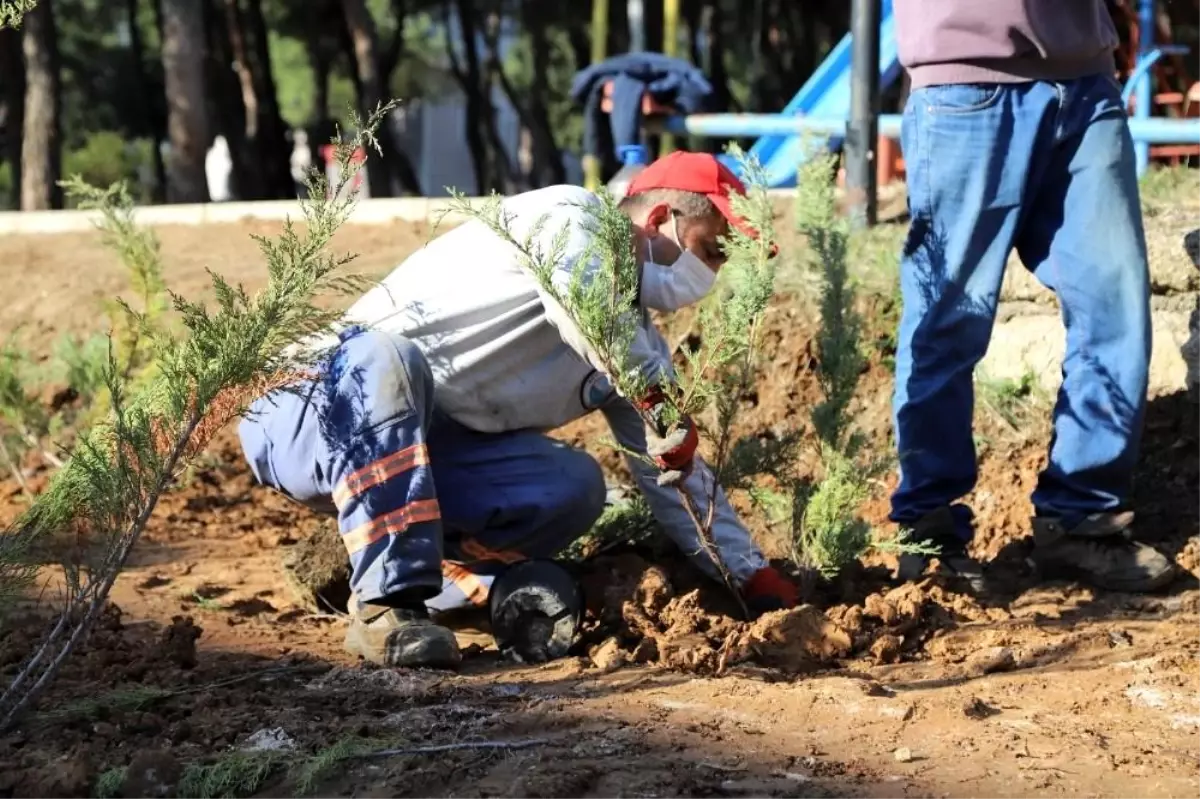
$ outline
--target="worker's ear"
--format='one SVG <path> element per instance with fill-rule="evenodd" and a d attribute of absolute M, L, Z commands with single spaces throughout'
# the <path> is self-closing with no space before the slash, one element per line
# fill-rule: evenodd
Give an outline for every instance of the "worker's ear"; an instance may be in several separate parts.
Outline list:
<path fill-rule="evenodd" d="M 660 235 L 659 228 L 668 223 L 671 217 L 671 206 L 666 203 L 658 203 L 650 209 L 647 214 L 644 226 L 645 230 L 652 236 Z"/>

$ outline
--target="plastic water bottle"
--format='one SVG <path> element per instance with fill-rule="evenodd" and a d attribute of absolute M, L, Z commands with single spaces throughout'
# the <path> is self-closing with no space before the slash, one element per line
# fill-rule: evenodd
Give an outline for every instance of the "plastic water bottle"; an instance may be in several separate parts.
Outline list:
<path fill-rule="evenodd" d="M 622 163 L 622 167 L 607 184 L 607 189 L 615 198 L 619 199 L 625 196 L 629 184 L 637 174 L 644 170 L 649 161 L 649 156 L 646 146 L 639 145 L 627 145 L 619 148 L 618 154 Z"/>

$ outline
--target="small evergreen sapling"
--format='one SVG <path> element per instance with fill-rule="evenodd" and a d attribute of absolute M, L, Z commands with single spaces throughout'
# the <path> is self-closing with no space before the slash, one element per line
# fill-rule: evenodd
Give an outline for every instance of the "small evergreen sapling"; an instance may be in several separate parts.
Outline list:
<path fill-rule="evenodd" d="M 152 324 L 145 312 L 129 312 L 141 330 L 157 369 L 153 377 L 135 393 L 130 393 L 115 347 L 111 344 L 104 374 L 111 404 L 106 419 L 81 435 L 69 459 L 44 492 L 0 539 L 0 591 L 19 592 L 33 576 L 26 554 L 33 543 L 51 537 L 74 543 L 62 565 L 66 576 L 64 606 L 36 648 L 16 672 L 0 697 L 0 729 L 8 728 L 32 706 L 102 610 L 110 590 L 160 497 L 217 430 L 244 411 L 245 405 L 266 391 L 292 383 L 304 370 L 303 353 L 286 349 L 312 332 L 326 328 L 338 315 L 313 304 L 317 292 L 332 290 L 362 291 L 363 281 L 338 276 L 338 270 L 353 258 L 326 252 L 333 235 L 354 208 L 356 192 L 340 192 L 362 165 L 352 161 L 356 148 L 368 144 L 378 149 L 373 133 L 395 103 L 378 107 L 350 142 L 336 143 L 337 178 L 333 187 L 315 170 L 309 175 L 309 197 L 302 205 L 307 229 L 302 235 L 289 219 L 278 238 L 256 237 L 267 263 L 268 285 L 254 297 L 211 271 L 217 309 L 171 294 L 184 331 L 178 336 Z"/>
<path fill-rule="evenodd" d="M 824 397 L 810 413 L 822 470 L 814 485 L 801 480 L 789 469 L 782 478 L 791 491 L 790 524 L 794 560 L 830 579 L 872 547 L 883 550 L 927 553 L 930 548 L 901 539 L 882 541 L 873 536 L 870 526 L 858 513 L 863 503 L 871 497 L 873 487 L 890 466 L 890 460 L 867 452 L 865 436 L 853 426 L 849 408 L 866 363 L 862 342 L 863 321 L 855 306 L 855 292 L 847 270 L 849 224 L 837 211 L 832 177 L 837 157 L 815 150 L 800 168 L 795 209 L 795 225 L 808 244 L 809 267 L 819 286 L 820 329 L 817 336 L 818 380 Z"/>

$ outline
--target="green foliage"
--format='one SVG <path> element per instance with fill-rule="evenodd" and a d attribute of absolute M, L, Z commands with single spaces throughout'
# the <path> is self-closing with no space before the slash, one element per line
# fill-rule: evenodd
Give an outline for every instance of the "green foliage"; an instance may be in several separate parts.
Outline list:
<path fill-rule="evenodd" d="M 980 405 L 1006 426 L 1011 433 L 1024 437 L 1045 427 L 1048 417 L 1045 411 L 1051 403 L 1050 397 L 1042 387 L 1036 375 L 1032 370 L 1026 369 L 1017 379 L 1005 378 L 993 378 L 977 373 L 975 380 L 975 389 Z"/>
<path fill-rule="evenodd" d="M 7 28 L 19 28 L 24 15 L 36 7 L 37 0 L 0 0 L 0 29 Z"/>
<path fill-rule="evenodd" d="M 734 145 L 729 151 L 738 161 L 747 191 L 746 196 L 731 195 L 731 208 L 760 233 L 754 237 L 732 225 L 722 243 L 726 259 L 713 301 L 699 310 L 700 348 L 686 352 L 687 369 L 679 410 L 697 417 L 708 408 L 707 433 L 715 448 L 711 459 L 716 485 L 736 486 L 782 451 L 759 439 L 736 441 L 733 435 L 745 394 L 753 389 L 757 380 L 761 323 L 774 292 L 776 262 L 771 255 L 775 240 L 773 204 L 766 190 L 765 173 L 757 160 L 749 157 Z M 757 464 L 746 456 L 758 457 Z"/>
<path fill-rule="evenodd" d="M 73 186 L 104 186 L 129 183 L 140 188 L 139 169 L 149 165 L 151 156 L 144 142 L 127 142 L 125 136 L 114 130 L 100 130 L 86 133 L 82 146 L 64 152 L 63 174 L 75 176 Z M 79 197 L 68 193 L 65 199 L 68 207 L 77 207 Z M 149 198 L 139 195 L 138 199 L 144 201 Z"/>
<path fill-rule="evenodd" d="M 297 767 L 290 771 L 296 796 L 310 795 L 345 762 L 371 752 L 381 750 L 387 747 L 387 743 L 351 736 L 347 736 L 306 759 Z"/>
<path fill-rule="evenodd" d="M 136 311 L 122 299 L 105 304 L 112 328 L 110 336 L 94 335 L 85 338 L 67 333 L 56 342 L 53 360 L 47 367 L 35 369 L 14 339 L 9 341 L 0 352 L 0 462 L 25 488 L 18 464 L 28 449 L 39 449 L 45 436 L 53 437 L 81 420 L 90 421 L 107 410 L 109 343 L 115 340 L 115 356 L 121 378 L 134 388 L 149 379 L 152 357 L 147 340 L 166 331 L 162 327 L 169 307 L 158 242 L 153 233 L 134 225 L 133 201 L 122 183 L 103 189 L 92 188 L 77 175 L 61 183 L 69 197 L 83 209 L 98 211 L 103 243 L 116 252 L 126 270 L 140 310 Z M 75 401 L 48 409 L 39 398 L 51 384 L 65 382 L 77 395 Z M 61 465 L 57 457 L 43 449 L 43 458 L 55 467 Z"/>
<path fill-rule="evenodd" d="M 96 799 L 113 799 L 121 795 L 121 790 L 127 775 L 128 767 L 114 767 L 104 771 L 97 779 L 93 794 Z"/>
<path fill-rule="evenodd" d="M 805 498 L 798 531 L 793 545 L 797 559 L 815 568 L 825 577 L 832 578 L 867 550 L 871 542 L 870 526 L 858 516 L 859 509 L 870 496 L 870 487 L 860 470 L 861 465 L 834 448 L 826 446 L 822 448 L 823 476 Z"/>
<path fill-rule="evenodd" d="M 140 309 L 136 310 L 126 301 L 118 299 L 107 304 L 119 368 L 126 379 L 150 365 L 153 354 L 148 348 L 151 342 L 168 334 L 164 326 L 170 300 L 166 285 L 159 241 L 155 233 L 136 224 L 133 200 L 124 183 L 115 183 L 103 189 L 92 186 L 79 175 L 74 175 L 61 183 L 65 193 L 81 210 L 96 211 L 100 214 L 96 226 L 102 235 L 101 242 L 116 254 L 125 269 Z"/>
<path fill-rule="evenodd" d="M 293 380 L 304 353 L 284 354 L 286 348 L 336 319 L 336 312 L 319 308 L 313 301 L 322 290 L 361 289 L 362 282 L 337 277 L 336 271 L 353 258 L 325 252 L 336 230 L 347 219 L 355 203 L 354 192 L 340 192 L 359 167 L 351 162 L 356 147 L 377 146 L 372 134 L 391 106 L 377 108 L 352 141 L 337 146 L 338 180 L 331 193 L 323 176 L 313 172 L 303 212 L 307 228 L 302 235 L 289 219 L 278 239 L 257 238 L 267 266 L 268 286 L 254 297 L 211 272 L 216 309 L 171 293 L 184 332 L 177 335 L 153 323 L 153 310 L 129 311 L 157 367 L 152 380 L 132 392 L 112 344 L 103 373 L 110 400 L 107 418 L 81 434 L 70 458 L 35 502 L 0 539 L 0 588 L 18 584 L 21 555 L 33 542 L 66 538 L 76 543 L 64 557 L 65 605 L 61 614 L 0 696 L 0 728 L 7 728 L 34 702 L 99 613 L 114 582 L 161 495 L 217 430 L 244 410 L 245 404 L 265 391 Z M 92 195 L 100 202 L 119 207 L 121 194 L 112 190 Z M 224 785 L 224 777 L 209 775 L 198 786 Z M 103 218 L 121 220 L 119 210 L 107 209 Z"/>
<path fill-rule="evenodd" d="M 847 221 L 838 215 L 832 178 L 835 157 L 825 153 L 812 152 L 800 171 L 795 208 L 796 227 L 806 242 L 809 277 L 818 286 L 821 325 L 816 338 L 818 362 L 817 376 L 824 398 L 812 408 L 810 420 L 816 437 L 815 448 L 820 464 L 815 481 L 801 477 L 797 462 L 804 443 L 799 430 L 790 430 L 769 439 L 743 441 L 732 459 L 738 479 L 730 486 L 747 490 L 755 505 L 766 512 L 772 524 L 786 524 L 794 560 L 824 577 L 833 578 L 872 547 L 905 552 L 926 551 L 901 538 L 883 542 L 875 538 L 869 525 L 859 515 L 860 508 L 872 495 L 874 485 L 890 466 L 890 459 L 873 457 L 866 451 L 864 434 L 854 428 L 850 410 L 866 360 L 862 344 L 864 322 L 855 306 L 855 293 L 846 268 L 852 245 Z M 752 481 L 746 477 L 760 473 L 772 476 L 775 487 Z"/>
<path fill-rule="evenodd" d="M 285 753 L 277 750 L 265 750 L 252 752 L 231 752 L 208 764 L 193 763 L 186 766 L 177 789 L 178 795 L 198 799 L 222 799 L 226 797 L 247 797 L 255 794 L 284 761 Z"/>
<path fill-rule="evenodd" d="M 83 399 L 84 405 L 89 405 L 104 386 L 104 370 L 108 352 L 108 337 L 96 333 L 85 338 L 67 334 L 61 337 L 55 345 L 55 357 L 63 372 L 62 378 L 70 389 Z"/>
<path fill-rule="evenodd" d="M 160 688 L 149 686 L 137 686 L 113 690 L 93 697 L 84 698 L 55 707 L 38 714 L 37 721 L 49 724 L 59 724 L 83 721 L 92 722 L 120 713 L 138 711 L 165 697 L 171 696 L 173 692 Z"/>
<path fill-rule="evenodd" d="M 820 283 L 820 310 L 821 326 L 817 339 L 819 369 L 817 374 L 824 398 L 812 411 L 812 420 L 815 431 L 822 445 L 834 451 L 847 450 L 851 455 L 859 442 L 848 439 L 848 409 L 865 363 L 865 357 L 860 347 L 863 323 L 854 306 L 854 294 L 847 271 L 848 225 L 837 213 L 833 182 L 824 177 L 836 162 L 834 156 L 817 154 L 802 166 L 795 206 L 797 227 L 808 243 L 811 262 L 816 268 Z"/>
<path fill-rule="evenodd" d="M 648 504 L 640 493 L 623 502 L 614 503 L 605 507 L 600 517 L 586 534 L 575 540 L 560 556 L 565 560 L 584 561 L 621 544 L 651 545 L 655 542 L 659 527 Z"/>

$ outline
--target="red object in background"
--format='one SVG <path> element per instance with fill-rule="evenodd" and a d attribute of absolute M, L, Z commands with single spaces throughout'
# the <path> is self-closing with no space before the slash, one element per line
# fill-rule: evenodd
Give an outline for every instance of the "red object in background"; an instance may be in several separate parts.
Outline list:
<path fill-rule="evenodd" d="M 358 190 L 360 198 L 369 196 L 369 186 L 366 182 L 366 172 L 361 167 L 367 158 L 363 148 L 359 147 L 355 151 L 351 159 L 352 164 L 360 167 L 354 174 L 346 186 L 346 190 Z M 332 183 L 337 177 L 335 159 L 335 150 L 333 144 L 325 144 L 320 149 L 320 154 L 326 165 L 326 177 Z"/>

